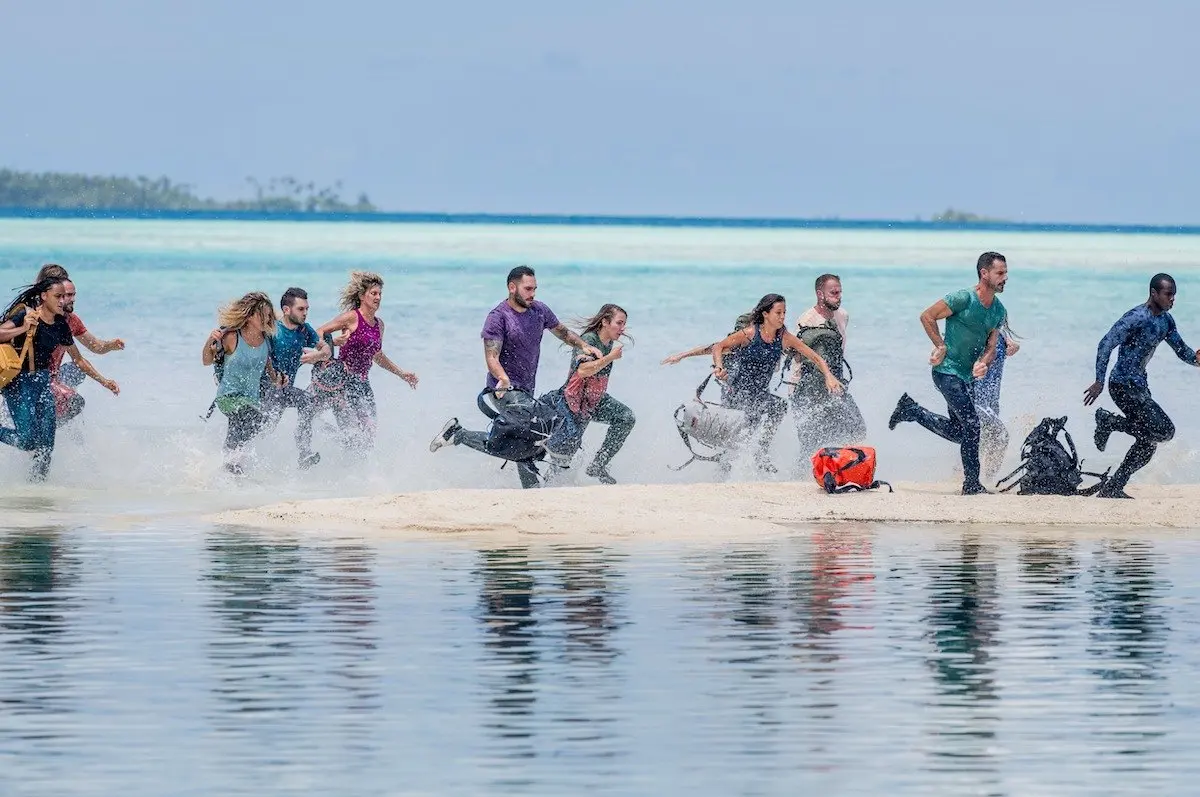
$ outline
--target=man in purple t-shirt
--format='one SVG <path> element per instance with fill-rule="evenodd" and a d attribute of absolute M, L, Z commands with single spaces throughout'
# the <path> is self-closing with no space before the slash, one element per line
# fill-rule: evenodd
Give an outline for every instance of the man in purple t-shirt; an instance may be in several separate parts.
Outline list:
<path fill-rule="evenodd" d="M 489 312 L 481 332 L 487 369 L 486 388 L 480 395 L 477 402 L 481 411 L 489 418 L 495 418 L 509 401 L 517 400 L 516 392 L 534 395 L 543 333 L 548 330 L 565 343 L 599 358 L 603 355 L 560 322 L 548 306 L 535 300 L 537 282 L 534 270 L 526 266 L 519 266 L 510 271 L 507 281 L 508 298 Z M 448 421 L 429 446 L 432 453 L 445 446 L 462 444 L 485 453 L 492 454 L 487 445 L 488 433 L 464 430 L 456 418 Z M 527 488 L 539 486 L 538 473 L 534 461 L 516 463 L 522 486 Z"/>

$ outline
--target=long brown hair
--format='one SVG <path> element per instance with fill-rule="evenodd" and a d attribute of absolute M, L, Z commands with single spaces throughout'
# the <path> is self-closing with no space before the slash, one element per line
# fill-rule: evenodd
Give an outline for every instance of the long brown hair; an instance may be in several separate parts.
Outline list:
<path fill-rule="evenodd" d="M 575 325 L 578 329 L 580 335 L 591 333 L 598 334 L 604 323 L 614 318 L 617 313 L 624 314 L 628 319 L 628 313 L 621 307 L 613 303 L 604 303 L 598 312 L 589 318 L 576 320 Z M 634 338 L 626 333 L 622 333 L 621 337 L 627 338 L 632 342 Z"/>
<path fill-rule="evenodd" d="M 276 331 L 276 316 L 273 304 L 269 297 L 264 293 L 258 291 L 249 293 L 220 309 L 218 316 L 219 326 L 226 330 L 240 330 L 245 327 L 249 319 L 257 315 L 262 319 L 265 334 L 272 337 Z"/>
<path fill-rule="evenodd" d="M 352 271 L 350 275 L 350 281 L 343 289 L 340 296 L 340 306 L 344 311 L 355 310 L 361 306 L 362 298 L 371 287 L 378 286 L 382 290 L 384 283 L 383 278 L 377 273 L 365 271 Z"/>

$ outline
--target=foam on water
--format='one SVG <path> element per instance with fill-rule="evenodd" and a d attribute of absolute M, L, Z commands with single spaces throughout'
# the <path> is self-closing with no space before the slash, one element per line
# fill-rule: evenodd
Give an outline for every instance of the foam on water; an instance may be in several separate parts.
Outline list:
<path fill-rule="evenodd" d="M 457 415 L 467 427 L 484 428 L 473 401 L 484 376 L 479 330 L 486 312 L 504 297 L 504 274 L 523 261 L 539 268 L 540 296 L 564 319 L 589 314 L 608 300 L 627 308 L 635 341 L 614 370 L 610 391 L 638 414 L 638 425 L 611 470 L 621 481 L 660 482 L 714 480 L 715 468 L 701 462 L 677 474 L 667 467 L 687 459 L 673 426 L 672 413 L 708 372 L 705 357 L 664 368 L 658 362 L 668 353 L 715 339 L 728 331 L 733 318 L 769 291 L 789 296 L 789 321 L 812 301 L 812 280 L 826 270 L 841 274 L 851 321 L 848 357 L 855 370 L 852 392 L 864 411 L 885 479 L 951 479 L 958 459 L 954 448 L 913 426 L 886 431 L 886 417 L 903 390 L 939 410 L 926 362 L 929 347 L 916 316 L 946 292 L 973 284 L 973 264 L 980 251 L 995 249 L 1008 255 L 1011 278 L 1003 298 L 1024 348 L 1007 366 L 1001 405 L 1016 443 L 1044 415 L 1066 415 L 1090 470 L 1118 461 L 1126 441 L 1118 437 L 1105 455 L 1091 448 L 1091 413 L 1079 399 L 1092 378 L 1096 343 L 1117 316 L 1143 299 L 1150 274 L 1169 269 L 1180 279 L 1176 316 L 1185 340 L 1200 346 L 1200 324 L 1193 323 L 1190 287 L 1200 255 L 1200 237 L 1000 231 L 760 230 L 174 221 L 0 220 L 0 286 L 25 285 L 42 262 L 62 262 L 79 287 L 78 313 L 98 336 L 123 336 L 128 350 L 92 359 L 102 372 L 122 382 L 122 395 L 116 399 L 89 382 L 81 389 L 89 403 L 78 431 L 61 435 L 48 490 L 100 490 L 109 506 L 241 505 L 280 498 L 464 486 L 516 486 L 516 475 L 472 451 L 451 449 L 430 455 L 427 442 L 448 416 Z M 342 454 L 331 436 L 317 425 L 321 464 L 303 475 L 296 469 L 290 413 L 274 434 L 257 442 L 254 476 L 235 485 L 219 473 L 224 418 L 199 421 L 215 389 L 198 356 L 219 304 L 253 289 L 277 296 L 291 284 L 307 288 L 317 325 L 336 314 L 335 299 L 349 269 L 366 267 L 384 273 L 385 351 L 422 377 L 417 392 L 377 368 L 371 377 L 380 406 L 379 441 L 370 457 Z M 1149 368 L 1155 395 L 1175 420 L 1179 432 L 1138 479 L 1180 483 L 1200 480 L 1195 452 L 1200 426 L 1185 413 L 1199 374 L 1164 349 Z M 785 479 L 807 470 L 788 419 L 773 452 Z M 564 377 L 569 353 L 547 335 L 538 388 L 556 387 Z M 24 454 L 0 448 L 0 477 L 18 481 L 24 472 Z M 584 445 L 594 450 L 604 429 L 591 429 Z M 748 468 L 738 468 L 733 478 L 762 478 Z"/>

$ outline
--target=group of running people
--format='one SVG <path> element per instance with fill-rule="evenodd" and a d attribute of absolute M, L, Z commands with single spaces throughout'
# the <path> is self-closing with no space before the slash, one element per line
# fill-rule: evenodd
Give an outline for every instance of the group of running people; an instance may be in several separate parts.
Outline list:
<path fill-rule="evenodd" d="M 218 385 L 213 406 L 228 418 L 224 468 L 241 475 L 247 443 L 277 423 L 286 408 L 297 410 L 296 442 L 299 467 L 309 468 L 321 459 L 312 447 L 314 418 L 331 409 L 347 449 L 370 449 L 375 435 L 376 405 L 368 374 L 375 363 L 417 388 L 418 376 L 397 366 L 383 351 L 384 321 L 378 316 L 384 280 L 376 273 L 355 271 L 340 297 L 342 313 L 317 328 L 308 323 L 308 295 L 302 288 L 287 288 L 276 308 L 266 293 L 251 292 L 219 310 L 219 326 L 204 340 L 202 364 L 216 367 Z M 825 273 L 815 280 L 816 303 L 798 317 L 794 332 L 787 330 L 787 302 L 781 294 L 766 294 L 726 338 L 666 357 L 664 364 L 710 354 L 725 406 L 742 412 L 757 442 L 754 459 L 761 470 L 776 472 L 767 452 L 791 403 L 802 451 L 863 442 L 867 425 L 848 388 L 852 372 L 844 356 L 849 318 L 842 306 L 842 285 L 839 276 Z M 516 465 L 522 487 L 537 487 L 574 460 L 591 421 L 608 426 L 605 438 L 584 472 L 605 484 L 616 483 L 608 468 L 635 426 L 634 411 L 608 393 L 609 377 L 622 354 L 628 314 L 610 302 L 571 329 L 538 299 L 535 270 L 521 265 L 507 274 L 507 297 L 488 313 L 481 332 L 487 376 L 476 405 L 493 422 L 514 406 L 534 400 L 543 334 L 548 331 L 574 350 L 564 384 L 538 399 L 555 409 L 561 421 L 543 442 L 544 456 L 519 458 Z M 913 422 L 960 446 L 964 496 L 986 493 L 982 478 L 993 478 L 1003 459 L 1009 436 L 999 416 L 999 392 L 1005 360 L 1019 349 L 1000 298 L 1008 278 L 1007 260 L 997 252 L 985 252 L 976 263 L 977 284 L 939 298 L 919 318 L 934 347 L 929 358 L 934 386 L 947 402 L 947 415 L 933 413 L 903 393 L 887 425 Z M 0 325 L 0 341 L 22 354 L 22 370 L 1 389 L 15 427 L 0 427 L 0 441 L 33 453 L 33 479 L 46 478 L 57 427 L 77 416 L 84 403 L 73 387 L 88 376 L 117 395 L 118 384 L 101 376 L 79 352 L 77 340 L 96 355 L 125 348 L 121 339 L 102 341 L 93 336 L 74 312 L 75 288 L 62 266 L 47 265 L 9 306 Z M 1145 368 L 1159 343 L 1166 340 L 1183 361 L 1197 366 L 1200 353 L 1186 347 L 1170 314 L 1177 288 L 1170 274 L 1154 275 L 1147 301 L 1124 314 L 1098 345 L 1095 382 L 1085 390 L 1084 405 L 1093 404 L 1105 387 L 1123 415 L 1096 409 L 1095 445 L 1103 452 L 1113 431 L 1132 435 L 1135 444 L 1097 495 L 1124 499 L 1129 478 L 1149 462 L 1158 444 L 1174 437 L 1174 425 L 1149 392 Z M 431 452 L 459 444 L 502 459 L 489 432 L 468 430 L 452 417 L 429 444 Z M 303 365 L 313 366 L 308 389 L 296 388 L 297 374 Z M 1116 368 L 1107 373 L 1113 349 L 1119 350 Z M 537 462 L 548 460 L 551 473 L 542 475 Z"/>

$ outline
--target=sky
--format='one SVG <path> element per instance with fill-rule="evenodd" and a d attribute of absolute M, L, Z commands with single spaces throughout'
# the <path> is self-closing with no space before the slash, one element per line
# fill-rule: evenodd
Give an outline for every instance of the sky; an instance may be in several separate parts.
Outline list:
<path fill-rule="evenodd" d="M 170 178 L 222 199 L 251 195 L 246 179 L 289 175 L 324 186 L 342 180 L 346 199 L 364 190 L 381 209 L 404 211 L 896 219 L 926 218 L 949 207 L 1016 221 L 1200 224 L 1196 185 L 1200 170 L 1200 101 L 1193 38 L 1200 25 L 1200 4 L 1181 2 L 968 2 L 865 0 L 818 4 L 803 0 L 609 0 L 396 2 L 387 0 L 164 3 L 159 0 L 0 0 L 0 167 Z"/>

